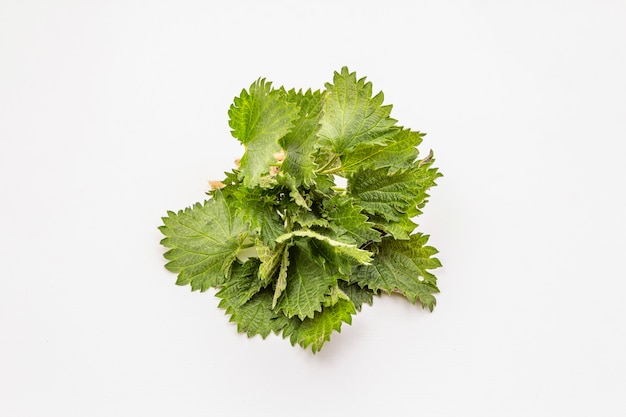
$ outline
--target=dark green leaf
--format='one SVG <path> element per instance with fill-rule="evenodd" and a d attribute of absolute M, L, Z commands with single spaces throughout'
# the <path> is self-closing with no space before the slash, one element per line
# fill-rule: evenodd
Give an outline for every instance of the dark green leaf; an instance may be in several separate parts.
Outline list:
<path fill-rule="evenodd" d="M 242 305 L 238 306 L 231 304 L 229 299 L 225 298 L 220 301 L 219 307 L 226 309 L 226 313 L 231 315 L 230 321 L 236 323 L 239 332 L 244 332 L 250 337 L 258 334 L 265 338 L 271 332 L 279 333 L 282 328 L 286 323 L 283 317 L 271 309 L 272 303 L 272 292 L 268 289 L 264 289 L 252 296 L 252 298 Z"/>
<path fill-rule="evenodd" d="M 286 287 L 278 299 L 275 307 L 289 318 L 296 316 L 302 319 L 313 316 L 316 311 L 320 311 L 326 295 L 331 287 L 337 283 L 337 277 L 328 273 L 319 262 L 313 258 L 308 250 L 300 245 L 294 245 L 289 250 L 289 261 L 286 279 Z"/>
<path fill-rule="evenodd" d="M 301 320 L 294 318 L 289 321 L 283 330 L 283 337 L 289 338 L 292 345 L 298 344 L 304 348 L 311 346 L 312 352 L 315 353 L 321 349 L 325 342 L 330 340 L 331 333 L 335 331 L 340 332 L 343 323 L 352 324 L 352 315 L 357 313 L 353 304 L 350 300 L 339 299 L 337 303 L 330 307 L 325 307 L 321 312 L 317 312 L 314 317 Z"/>
<path fill-rule="evenodd" d="M 339 281 L 339 287 L 348 297 L 353 303 L 357 311 L 361 311 L 362 305 L 365 304 L 372 305 L 373 299 L 374 291 L 366 287 L 364 288 L 355 283 L 351 284 L 343 281 Z"/>
<path fill-rule="evenodd" d="M 367 287 L 374 291 L 399 292 L 414 303 L 418 301 L 432 311 L 436 303 L 433 294 L 438 293 L 435 276 L 428 271 L 442 266 L 438 259 L 433 257 L 438 251 L 434 248 L 426 245 L 428 236 L 417 233 L 411 236 L 410 240 L 404 241 L 398 241 L 391 238 L 386 238 L 374 246 L 376 254 L 371 264 L 357 267 L 353 280 L 363 287 Z"/>
<path fill-rule="evenodd" d="M 415 205 L 420 186 L 420 178 L 416 169 L 407 170 L 390 173 L 388 167 L 375 170 L 362 169 L 354 173 L 348 180 L 348 195 L 355 199 L 358 205 L 362 207 L 368 213 L 380 215 L 388 220 L 398 221 Z"/>
<path fill-rule="evenodd" d="M 355 200 L 339 194 L 324 202 L 325 211 L 324 216 L 328 221 L 328 227 L 333 230 L 336 235 L 343 240 L 347 239 L 360 246 L 370 241 L 376 241 L 380 240 L 380 233 L 373 229 L 373 224 L 368 221 L 368 216 L 362 213 L 362 208 L 355 204 Z"/>
<path fill-rule="evenodd" d="M 233 265 L 230 277 L 220 289 L 217 293 L 216 296 L 222 299 L 219 306 L 238 308 L 247 302 L 267 284 L 258 278 L 259 260 L 254 257 L 244 263 L 236 262 Z"/>
<path fill-rule="evenodd" d="M 232 193 L 236 200 L 233 204 L 236 204 L 238 213 L 244 221 L 250 224 L 250 228 L 263 242 L 268 247 L 273 248 L 277 237 L 285 233 L 284 222 L 278 211 L 280 205 L 279 196 L 279 190 L 267 190 L 260 187 L 248 188 L 239 185 Z"/>

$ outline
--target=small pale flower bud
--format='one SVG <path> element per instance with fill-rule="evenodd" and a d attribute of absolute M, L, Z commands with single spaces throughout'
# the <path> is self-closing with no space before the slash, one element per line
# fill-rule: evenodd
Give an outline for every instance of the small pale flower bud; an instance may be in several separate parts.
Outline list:
<path fill-rule="evenodd" d="M 211 189 L 211 190 L 220 189 L 226 186 L 225 185 L 225 184 L 220 181 L 209 181 L 209 185 Z"/>
<path fill-rule="evenodd" d="M 274 158 L 277 162 L 281 162 L 284 161 L 285 157 L 285 153 L 284 150 L 277 151 L 279 152 L 274 153 Z"/>

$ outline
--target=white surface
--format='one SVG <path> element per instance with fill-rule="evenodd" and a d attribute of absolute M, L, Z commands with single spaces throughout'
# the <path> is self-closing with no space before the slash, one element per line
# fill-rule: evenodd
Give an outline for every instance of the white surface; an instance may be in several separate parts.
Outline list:
<path fill-rule="evenodd" d="M 624 1 L 308 2 L 0 1 L 0 416 L 196 416 L 219 415 L 292 416 L 337 415 L 626 416 L 625 271 L 624 143 L 626 136 L 626 5 Z M 444 177 L 433 191 L 420 226 L 441 253 L 439 305 L 431 315 L 398 298 L 378 298 L 315 356 L 275 336 L 249 339 L 236 333 L 211 293 L 198 294 L 174 285 L 175 276 L 164 270 L 158 226 L 167 209 L 179 209 L 203 198 L 207 179 L 219 179 L 241 150 L 229 132 L 226 113 L 233 97 L 261 75 L 285 87 L 321 88 L 343 64 L 372 81 L 394 107 L 393 115 L 403 125 L 429 133 L 421 149 L 433 148 Z"/>

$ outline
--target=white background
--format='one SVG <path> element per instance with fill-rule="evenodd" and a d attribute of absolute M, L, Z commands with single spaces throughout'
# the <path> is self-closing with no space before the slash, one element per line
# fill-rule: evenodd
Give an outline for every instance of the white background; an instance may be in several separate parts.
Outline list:
<path fill-rule="evenodd" d="M 317 416 L 321 415 L 538 416 L 626 416 L 625 186 L 624 145 L 626 138 L 626 1 L 337 1 L 52 1 L 0 0 L 0 416 Z M 402 125 L 429 133 L 420 150 L 433 149 L 443 175 L 419 224 L 440 252 L 438 306 L 432 314 L 395 297 L 379 297 L 315 355 L 273 335 L 264 340 L 238 335 L 211 292 L 199 293 L 174 285 L 175 276 L 163 268 L 159 217 L 203 199 L 209 179 L 220 179 L 242 150 L 227 125 L 227 110 L 236 95 L 261 75 L 288 88 L 321 88 L 343 64 L 372 82 L 394 108 L 392 114 Z"/>

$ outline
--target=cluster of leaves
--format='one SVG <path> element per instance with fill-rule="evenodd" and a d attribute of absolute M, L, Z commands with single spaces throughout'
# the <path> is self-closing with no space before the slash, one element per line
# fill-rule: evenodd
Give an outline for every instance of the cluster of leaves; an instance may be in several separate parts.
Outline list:
<path fill-rule="evenodd" d="M 231 134 L 245 146 L 245 152 L 237 168 L 228 173 L 218 188 L 208 192 L 211 198 L 179 212 L 168 212 L 159 230 L 166 236 L 161 242 L 166 248 L 167 269 L 178 274 L 177 285 L 191 285 L 192 290 L 216 289 L 221 304 L 240 332 L 265 337 L 272 331 L 316 353 L 344 323 L 351 324 L 352 318 L 364 303 L 371 304 L 374 294 L 395 292 L 431 310 L 435 307 L 436 277 L 428 271 L 440 266 L 435 249 L 427 244 L 428 236 L 415 232 L 414 218 L 420 214 L 428 196 L 427 192 L 441 174 L 433 166 L 432 153 L 419 160 L 417 147 L 424 134 L 401 127 L 390 117 L 391 105 L 383 105 L 383 93 L 372 95 L 372 84 L 344 67 L 322 91 L 298 91 L 272 87 L 272 83 L 260 78 L 237 97 L 229 111 Z"/>

